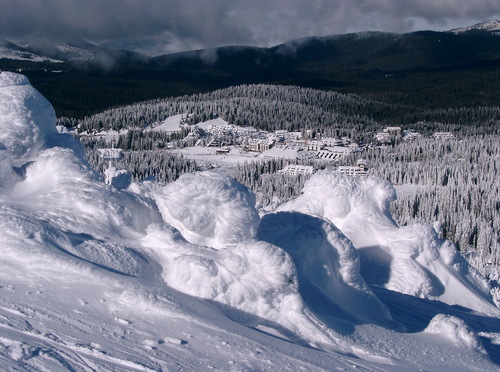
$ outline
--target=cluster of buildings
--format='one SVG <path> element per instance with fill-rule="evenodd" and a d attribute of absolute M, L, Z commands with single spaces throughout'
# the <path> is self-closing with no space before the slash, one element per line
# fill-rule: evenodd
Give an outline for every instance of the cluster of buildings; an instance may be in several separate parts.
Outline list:
<path fill-rule="evenodd" d="M 351 176 L 360 177 L 366 177 L 368 173 L 367 163 L 365 159 L 359 159 L 354 166 L 339 166 L 337 170 L 341 173 Z M 286 166 L 286 167 L 279 171 L 279 173 L 286 174 L 294 176 L 301 175 L 312 175 L 314 171 L 314 166 L 299 165 L 291 164 Z"/>
<path fill-rule="evenodd" d="M 365 159 L 358 159 L 355 166 L 339 166 L 338 169 L 339 172 L 352 176 L 362 177 L 366 177 L 368 172 L 367 163 Z"/>
<path fill-rule="evenodd" d="M 412 129 L 402 130 L 401 127 L 393 126 L 395 127 L 387 127 L 380 132 L 376 133 L 374 137 L 379 143 L 384 144 L 393 144 L 397 139 L 401 139 L 405 141 L 410 141 L 422 137 L 422 135 Z M 449 139 L 455 136 L 450 132 L 435 132 L 433 135 L 434 138 L 441 139 Z"/>
<path fill-rule="evenodd" d="M 277 130 L 273 133 L 262 131 L 252 127 L 244 127 L 228 124 L 212 124 L 202 128 L 193 125 L 186 139 L 196 140 L 196 144 L 216 148 L 216 154 L 221 155 L 230 154 L 231 149 L 230 145 L 238 145 L 246 151 L 259 153 L 258 157 L 265 159 L 285 159 L 295 161 L 320 160 L 338 162 L 347 155 L 363 151 L 368 146 L 352 142 L 348 137 L 336 138 L 304 139 L 304 137 L 310 137 L 311 133 L 305 132 L 289 132 L 285 130 Z M 291 175 L 312 174 L 313 166 L 289 165 L 280 172 Z M 340 166 L 338 170 L 349 175 L 366 176 L 366 162 L 354 167 Z"/>
<path fill-rule="evenodd" d="M 299 165 L 291 164 L 286 166 L 286 167 L 279 171 L 279 173 L 286 174 L 294 176 L 301 175 L 312 175 L 314 171 L 314 170 L 313 166 Z"/>
<path fill-rule="evenodd" d="M 259 157 L 266 159 L 280 159 L 299 160 L 320 159 L 328 161 L 337 161 L 350 154 L 363 151 L 367 145 L 355 143 L 346 137 L 340 138 L 327 138 L 307 140 L 304 136 L 309 137 L 311 133 L 289 132 L 285 130 L 277 130 L 273 133 L 262 131 L 252 127 L 242 127 L 230 124 L 222 124 L 216 125 L 212 124 L 202 129 L 197 126 L 192 126 L 190 131 L 185 140 L 195 140 L 197 145 L 202 145 L 210 147 L 225 148 L 217 153 L 224 154 L 228 153 L 227 146 L 232 145 L 238 145 L 247 151 L 260 153 Z"/>
<path fill-rule="evenodd" d="M 296 161 L 303 161 L 316 159 L 338 163 L 348 155 L 364 151 L 369 145 L 352 142 L 348 137 L 336 138 L 304 139 L 312 137 L 310 131 L 300 132 L 289 132 L 285 130 L 277 130 L 272 133 L 264 131 L 251 127 L 242 127 L 230 124 L 219 123 L 208 125 L 202 129 L 197 126 L 192 126 L 189 135 L 185 138 L 198 139 L 197 144 L 218 148 L 215 153 L 223 155 L 230 154 L 230 145 L 241 146 L 245 151 L 259 153 L 258 157 L 265 159 L 284 159 Z M 421 137 L 421 134 L 411 129 L 405 130 L 398 126 L 389 126 L 375 134 L 375 139 L 382 145 L 394 143 L 396 139 L 411 140 Z M 339 166 L 338 170 L 343 173 L 354 176 L 366 176 L 367 172 L 366 160 L 360 159 L 355 166 Z M 289 166 L 282 171 L 291 175 L 312 173 L 312 167 L 306 166 Z M 453 134 L 446 132 L 436 132 L 434 138 L 452 138 Z"/>
<path fill-rule="evenodd" d="M 450 132 L 435 132 L 433 135 L 434 138 L 441 139 L 449 139 L 454 138 L 454 135 Z"/>

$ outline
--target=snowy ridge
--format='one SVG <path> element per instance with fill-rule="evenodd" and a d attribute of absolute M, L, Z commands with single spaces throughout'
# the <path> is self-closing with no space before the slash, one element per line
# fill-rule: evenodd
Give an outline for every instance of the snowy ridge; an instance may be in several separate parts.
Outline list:
<path fill-rule="evenodd" d="M 56 63 L 64 62 L 58 59 L 55 59 L 44 56 L 29 50 L 25 47 L 16 44 L 9 41 L 4 41 L 0 40 L 0 59 L 6 59 L 26 61 L 39 62 L 48 61 Z"/>
<path fill-rule="evenodd" d="M 500 21 L 496 20 L 490 20 L 488 21 L 476 24 L 472 26 L 462 28 L 458 28 L 448 31 L 457 35 L 472 31 L 485 31 L 497 34 L 500 32 Z"/>
<path fill-rule="evenodd" d="M 25 61 L 38 62 L 42 62 L 46 61 L 54 63 L 59 63 L 75 61 L 80 62 L 106 62 L 106 59 L 111 60 L 113 52 L 109 50 L 100 48 L 88 42 L 82 41 L 71 43 L 53 43 L 44 39 L 36 41 L 26 42 L 18 40 L 0 40 L 0 58 Z"/>
<path fill-rule="evenodd" d="M 78 144 L 55 129 L 55 117 L 49 103 L 19 75 L 1 72 L 0 77 L 0 124 L 3 145 L 0 149 L 0 211 L 0 364 L 2 370 L 132 370 L 149 371 L 172 370 L 322 370 L 362 368 L 366 370 L 496 370 L 500 352 L 493 342 L 482 344 L 500 334 L 499 312 L 488 298 L 486 284 L 430 227 L 422 225 L 399 228 L 392 220 L 386 207 L 395 192 L 390 184 L 375 178 L 360 180 L 325 172 L 310 178 L 301 197 L 283 207 L 283 211 L 260 218 L 255 208 L 255 197 L 249 190 L 228 177 L 212 173 L 186 174 L 172 184 L 135 183 L 124 191 L 105 184 L 83 159 Z M 424 328 L 406 334 L 402 320 L 413 326 L 411 318 L 395 321 L 392 312 L 406 304 L 389 290 L 442 301 L 430 310 L 420 309 L 429 319 Z M 434 310 L 456 303 L 481 312 L 450 310 L 443 315 Z M 366 282 L 386 286 L 383 303 Z M 469 326 L 468 320 L 485 321 L 489 333 L 477 334 L 482 328 Z M 367 257 L 374 264 L 365 266 Z M 399 273 L 410 272 L 410 279 Z"/>

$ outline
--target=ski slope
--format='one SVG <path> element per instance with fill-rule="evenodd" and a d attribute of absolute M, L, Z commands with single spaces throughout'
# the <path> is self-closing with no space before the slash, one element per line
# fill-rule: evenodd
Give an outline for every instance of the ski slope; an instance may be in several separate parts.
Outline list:
<path fill-rule="evenodd" d="M 0 76 L 0 279 L 0 369 L 8 371 L 252 371 L 256 370 L 305 371 L 359 370 L 370 371 L 496 371 L 500 362 L 500 313 L 489 296 L 488 283 L 465 262 L 450 243 L 439 239 L 430 225 L 396 226 L 387 209 L 394 194 L 393 186 L 372 176 L 363 181 L 327 171 L 311 177 L 300 197 L 282 206 L 280 210 L 260 217 L 255 207 L 255 195 L 231 178 L 210 172 L 186 174 L 172 184 L 136 183 L 123 190 L 107 185 L 84 160 L 80 146 L 70 135 L 56 131 L 54 110 L 23 76 L 1 71 Z"/>

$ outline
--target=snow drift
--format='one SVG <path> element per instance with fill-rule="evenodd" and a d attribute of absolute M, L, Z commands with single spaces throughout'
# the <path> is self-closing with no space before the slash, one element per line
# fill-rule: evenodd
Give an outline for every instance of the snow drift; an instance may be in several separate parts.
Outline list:
<path fill-rule="evenodd" d="M 326 218 L 341 230 L 357 249 L 361 257 L 361 273 L 365 280 L 372 284 L 382 285 L 389 289 L 424 298 L 438 299 L 450 304 L 456 304 L 481 311 L 498 313 L 498 309 L 493 305 L 487 281 L 474 269 L 465 260 L 450 242 L 440 239 L 431 225 L 417 224 L 399 227 L 390 215 L 389 204 L 395 197 L 395 191 L 391 184 L 375 177 L 357 178 L 334 172 L 319 172 L 306 183 L 302 195 L 279 208 L 282 211 L 296 211 Z"/>
<path fill-rule="evenodd" d="M 490 362 L 476 332 L 457 317 L 435 316 L 424 331 L 413 335 L 397 333 L 405 328 L 394 320 L 388 308 L 374 293 L 366 281 L 407 293 L 494 312 L 486 295 L 486 284 L 446 242 L 439 240 L 432 228 L 421 225 L 400 228 L 391 219 L 387 207 L 394 191 L 390 185 L 374 178 L 360 180 L 325 172 L 312 177 L 302 196 L 282 207 L 283 211 L 260 218 L 255 207 L 255 196 L 246 188 L 228 177 L 211 173 L 185 175 L 171 185 L 135 184 L 124 190 L 105 184 L 83 159 L 80 146 L 65 133 L 58 133 L 51 105 L 19 75 L 0 72 L 0 125 L 2 129 L 0 153 L 0 280 L 0 327 L 0 364 L 10 370 L 24 369 L 39 370 L 206 370 L 209 361 L 221 370 L 278 368 L 283 370 L 373 367 L 389 371 L 409 367 L 491 370 L 496 367 Z"/>
<path fill-rule="evenodd" d="M 224 248 L 252 238 L 256 232 L 259 221 L 258 213 L 255 208 L 255 196 L 246 188 L 231 178 L 208 172 L 197 174 L 184 174 L 175 182 L 167 185 L 159 191 L 155 198 L 165 221 L 178 229 L 186 239 L 195 244 L 207 245 L 216 248 Z"/>
<path fill-rule="evenodd" d="M 388 327 L 398 327 L 392 320 L 391 316 L 388 310 L 372 292 L 360 274 L 360 261 L 356 250 L 351 243 L 332 223 L 327 220 L 299 213 L 279 212 L 281 213 L 265 215 L 259 229 L 258 237 L 263 240 L 279 246 L 291 256 L 297 268 L 301 295 L 309 306 L 316 313 L 326 322 L 330 322 L 335 328 L 335 319 L 348 319 L 356 323 L 365 322 L 379 324 Z"/>

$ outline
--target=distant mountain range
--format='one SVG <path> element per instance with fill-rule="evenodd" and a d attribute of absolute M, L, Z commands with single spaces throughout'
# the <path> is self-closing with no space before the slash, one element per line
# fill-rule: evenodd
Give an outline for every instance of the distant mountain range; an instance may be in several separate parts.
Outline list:
<path fill-rule="evenodd" d="M 30 45 L 13 41 L 0 42 L 0 69 L 21 72 L 53 103 L 59 115 L 80 116 L 112 106 L 148 99 L 209 91 L 233 85 L 263 83 L 293 85 L 358 94 L 370 99 L 424 108 L 498 105 L 500 78 L 500 21 L 488 21 L 474 26 L 442 32 L 422 31 L 404 34 L 369 32 L 322 37 L 313 37 L 295 40 L 270 48 L 235 46 L 185 52 L 155 57 L 149 57 L 132 51 L 114 50 L 84 42 L 57 44 L 42 42 Z"/>
<path fill-rule="evenodd" d="M 454 29 L 449 31 L 452 33 L 457 34 L 480 34 L 492 36 L 500 36 L 500 22 L 496 20 L 491 20 L 489 21 L 483 22 L 469 27 L 459 28 Z"/>

